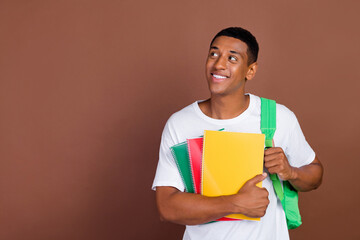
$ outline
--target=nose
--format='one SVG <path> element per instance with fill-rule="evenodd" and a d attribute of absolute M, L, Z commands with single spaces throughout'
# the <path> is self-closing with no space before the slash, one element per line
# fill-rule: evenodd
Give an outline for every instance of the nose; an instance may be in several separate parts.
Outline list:
<path fill-rule="evenodd" d="M 221 56 L 217 59 L 217 60 L 214 65 L 214 68 L 217 70 L 222 70 L 226 69 L 226 58 Z"/>

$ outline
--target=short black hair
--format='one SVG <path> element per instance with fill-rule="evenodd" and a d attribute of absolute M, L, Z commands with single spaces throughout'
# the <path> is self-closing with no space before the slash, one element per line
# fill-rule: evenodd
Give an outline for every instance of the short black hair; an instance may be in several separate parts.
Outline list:
<path fill-rule="evenodd" d="M 247 50 L 248 60 L 248 65 L 249 65 L 257 61 L 259 49 L 259 46 L 257 41 L 255 37 L 247 30 L 240 27 L 231 27 L 224 29 L 217 33 L 210 43 L 210 47 L 214 41 L 217 37 L 224 36 L 232 37 L 240 40 L 246 44 L 248 48 Z"/>

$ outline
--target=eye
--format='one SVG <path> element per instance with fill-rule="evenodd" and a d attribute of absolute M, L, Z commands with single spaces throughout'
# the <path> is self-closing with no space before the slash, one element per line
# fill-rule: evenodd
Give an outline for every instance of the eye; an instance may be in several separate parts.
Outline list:
<path fill-rule="evenodd" d="M 209 56 L 212 57 L 217 57 L 219 55 L 215 52 L 210 52 Z"/>
<path fill-rule="evenodd" d="M 229 60 L 232 61 L 237 61 L 237 58 L 234 56 L 229 56 Z"/>

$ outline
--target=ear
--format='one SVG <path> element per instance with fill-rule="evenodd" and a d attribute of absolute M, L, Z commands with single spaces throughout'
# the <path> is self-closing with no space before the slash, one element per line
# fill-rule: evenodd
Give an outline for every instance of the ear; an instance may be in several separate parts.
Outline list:
<path fill-rule="evenodd" d="M 252 80 L 250 79 L 254 78 L 255 75 L 257 70 L 258 65 L 257 62 L 253 62 L 255 63 L 250 64 L 248 68 L 248 71 L 247 71 L 245 79 L 248 80 Z"/>

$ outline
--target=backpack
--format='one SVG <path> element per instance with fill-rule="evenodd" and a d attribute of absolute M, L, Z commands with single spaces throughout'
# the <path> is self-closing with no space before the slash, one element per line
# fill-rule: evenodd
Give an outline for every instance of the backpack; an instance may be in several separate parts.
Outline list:
<path fill-rule="evenodd" d="M 278 174 L 270 174 L 270 178 L 272 181 L 275 192 L 281 203 L 285 212 L 288 229 L 294 229 L 300 226 L 302 223 L 298 205 L 298 194 L 297 190 L 293 188 L 291 184 L 287 181 L 283 181 L 283 187 L 277 175 Z M 272 100 L 261 98 L 261 130 L 264 135 L 265 133 L 265 148 L 273 147 L 273 139 L 276 128 L 276 101 Z"/>

